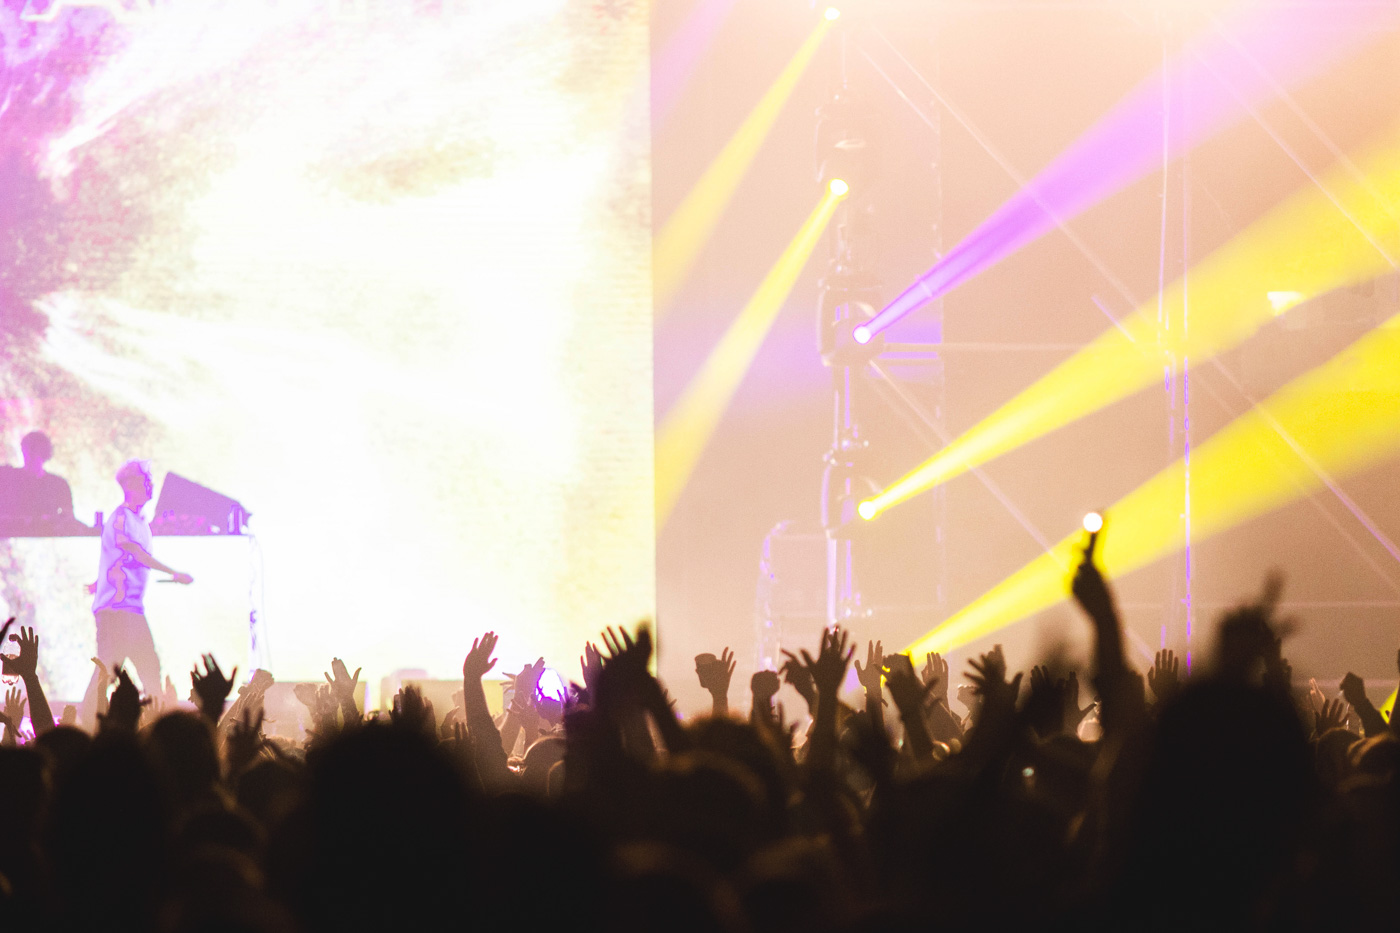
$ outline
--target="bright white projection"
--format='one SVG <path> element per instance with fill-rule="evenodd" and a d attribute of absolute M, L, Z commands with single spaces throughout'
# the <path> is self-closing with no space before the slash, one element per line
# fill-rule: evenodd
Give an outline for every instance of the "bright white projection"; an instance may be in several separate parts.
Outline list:
<path fill-rule="evenodd" d="M 80 518 L 117 504 L 111 473 L 127 457 L 143 456 L 244 502 L 262 550 L 263 611 L 277 679 L 317 679 L 337 655 L 371 682 L 400 667 L 455 677 L 474 634 L 498 631 L 502 670 L 544 654 L 563 666 L 602 625 L 631 622 L 653 611 L 649 141 L 645 115 L 627 107 L 647 54 L 646 3 L 539 0 L 364 4 L 177 0 L 120 21 L 99 9 L 71 9 L 48 23 L 5 22 L 36 37 L 9 65 L 37 76 L 81 60 L 77 75 L 18 113 L 40 131 L 0 136 L 41 209 L 1 219 L 48 253 L 48 274 L 0 298 L 23 308 L 31 327 L 6 335 L 5 397 L 22 400 L 4 426 L 11 446 L 31 428 L 47 430 L 58 448 L 51 468 L 71 481 Z M 60 699 L 79 696 L 91 670 L 92 617 L 35 620 L 46 639 L 45 674 Z M 247 631 L 246 606 L 234 617 L 207 611 L 180 624 L 226 633 Z M 187 636 L 162 659 L 167 673 L 187 674 Z M 83 579 L 28 582 L 67 593 Z"/>

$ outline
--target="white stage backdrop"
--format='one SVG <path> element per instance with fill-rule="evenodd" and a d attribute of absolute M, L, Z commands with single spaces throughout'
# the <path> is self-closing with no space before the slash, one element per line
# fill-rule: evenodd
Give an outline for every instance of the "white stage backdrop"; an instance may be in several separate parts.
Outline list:
<path fill-rule="evenodd" d="M 56 443 L 52 470 L 69 478 L 81 519 L 118 503 L 112 472 L 126 458 L 142 456 L 244 502 L 263 555 L 262 605 L 273 671 L 279 679 L 317 678 L 336 654 L 371 680 L 403 666 L 454 677 L 475 633 L 496 629 L 504 668 L 543 654 L 573 676 L 581 643 L 605 624 L 636 621 L 654 606 L 647 14 L 646 0 L 109 0 L 35 0 L 0 10 L 6 69 L 0 109 L 0 291 L 4 432 L 12 463 L 23 433 L 42 428 Z M 50 567 L 6 582 L 5 600 L 45 633 L 43 671 L 58 697 L 75 697 L 88 678 L 92 620 L 70 595 L 96 571 L 96 541 L 87 560 L 40 561 L 14 552 L 10 567 Z M 191 598 L 150 607 L 160 647 L 179 666 L 202 632 L 210 648 L 246 634 L 248 606 Z"/>

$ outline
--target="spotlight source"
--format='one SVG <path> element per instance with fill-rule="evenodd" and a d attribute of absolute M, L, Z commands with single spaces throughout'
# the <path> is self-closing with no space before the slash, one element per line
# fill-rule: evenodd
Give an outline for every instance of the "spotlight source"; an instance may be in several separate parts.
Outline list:
<path fill-rule="evenodd" d="M 1317 489 L 1400 454 L 1400 387 L 1400 315 L 1396 315 L 1323 365 L 1302 375 L 1194 449 L 1191 460 L 1192 538 L 1199 543 L 1287 504 Z M 910 647 L 913 653 L 952 650 L 1034 614 L 1066 598 L 1066 577 L 1079 558 L 1081 545 L 1071 535 L 963 608 Z M 1101 541 L 1104 573 L 1118 578 L 1185 547 L 1181 509 L 1186 463 L 1179 459 L 1112 506 L 1116 528 L 1112 543 Z"/>
<path fill-rule="evenodd" d="M 878 508 L 874 502 L 867 500 L 859 504 L 857 511 L 861 518 L 867 521 L 873 520 L 877 513 Z"/>
<path fill-rule="evenodd" d="M 1102 530 L 1104 523 L 1103 516 L 1097 512 L 1088 512 L 1083 519 L 1083 526 L 1086 532 L 1093 534 Z"/>
<path fill-rule="evenodd" d="M 853 336 L 857 343 L 864 345 L 869 343 L 873 336 L 870 328 L 864 325 L 860 325 L 855 328 L 853 332 Z"/>
<path fill-rule="evenodd" d="M 843 179 L 837 178 L 831 180 L 828 187 L 831 195 L 835 197 L 842 197 L 849 193 L 849 186 Z"/>
<path fill-rule="evenodd" d="M 835 21 L 841 16 L 839 9 L 832 7 L 828 7 L 825 11 L 824 16 L 827 21 Z"/>
<path fill-rule="evenodd" d="M 880 494 L 882 511 L 1097 411 L 1160 379 L 1162 348 L 1195 363 L 1210 360 L 1243 343 L 1285 311 L 1295 296 L 1321 295 L 1345 285 L 1370 280 L 1391 270 L 1391 255 L 1376 246 L 1393 240 L 1400 228 L 1400 166 L 1400 135 L 1393 129 L 1361 163 L 1362 177 L 1340 170 L 1326 176 L 1321 188 L 1310 186 L 1280 204 L 1190 269 L 1190 330 L 1177 329 L 1170 343 L 1161 342 L 1157 312 L 1159 302 L 1167 307 L 1185 307 L 1187 282 L 1180 279 L 1004 404 Z M 1291 270 L 1290 292 L 1275 292 L 1279 268 Z M 873 335 L 882 333 L 878 316 L 865 324 Z"/>

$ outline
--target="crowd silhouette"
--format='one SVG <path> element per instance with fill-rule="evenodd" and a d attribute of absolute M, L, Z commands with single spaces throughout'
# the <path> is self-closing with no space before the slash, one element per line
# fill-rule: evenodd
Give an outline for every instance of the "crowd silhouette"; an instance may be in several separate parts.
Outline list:
<path fill-rule="evenodd" d="M 263 697 L 272 679 L 261 671 L 239 690 L 211 656 L 191 676 L 198 714 L 147 701 L 120 667 L 94 734 L 55 721 L 36 675 L 40 642 L 31 628 L 0 636 L 25 687 L 5 697 L 0 765 L 0 930 L 309 931 L 542 928 L 709 933 L 938 930 L 1260 930 L 1388 928 L 1400 914 L 1400 740 L 1351 674 L 1337 700 L 1295 683 L 1283 651 L 1278 582 L 1222 618 L 1212 658 L 1188 675 L 1168 650 L 1143 675 L 1129 665 L 1111 589 L 1086 551 L 1071 587 L 1093 630 L 1091 671 L 1039 667 L 1013 674 L 999 647 L 974 660 L 953 702 L 949 665 L 936 654 L 915 660 L 868 643 L 861 659 L 847 632 L 823 629 L 816 649 L 786 654 L 783 669 L 753 674 L 746 717 L 731 706 L 732 653 L 696 657 L 696 676 L 713 698 L 712 714 L 684 723 L 651 669 L 652 634 L 610 629 L 583 650 L 580 681 L 562 701 L 538 690 L 544 659 L 517 672 L 509 709 L 493 719 L 482 683 L 495 664 L 496 633 L 479 636 L 464 660 L 461 701 L 443 717 L 412 687 L 395 696 L 390 715 L 365 718 L 355 703 L 359 675 L 336 658 L 323 686 L 298 692 L 315 720 L 303 744 L 263 735 Z M 853 661 L 865 702 L 856 709 L 841 702 L 840 688 Z M 797 718 L 774 699 L 786 682 L 808 706 Z M 35 735 L 15 736 L 26 702 Z"/>

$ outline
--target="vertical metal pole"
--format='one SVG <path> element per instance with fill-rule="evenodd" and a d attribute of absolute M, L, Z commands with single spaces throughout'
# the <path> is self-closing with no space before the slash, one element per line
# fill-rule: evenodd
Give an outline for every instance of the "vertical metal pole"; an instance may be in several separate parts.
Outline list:
<path fill-rule="evenodd" d="M 1166 352 L 1164 380 L 1167 399 L 1167 451 L 1169 461 L 1181 458 L 1184 464 L 1180 517 L 1184 546 L 1182 558 L 1171 565 L 1170 591 L 1161 623 L 1159 647 L 1171 647 L 1184 653 L 1188 671 L 1193 661 L 1191 647 L 1194 626 L 1193 583 L 1193 555 L 1191 545 L 1191 479 L 1190 366 L 1185 347 L 1189 324 L 1189 290 L 1191 207 L 1190 153 L 1182 151 L 1178 169 L 1181 201 L 1179 254 L 1169 263 L 1170 194 L 1173 189 L 1171 155 L 1174 132 L 1179 132 L 1185 123 L 1190 102 L 1186 97 L 1189 84 L 1170 68 L 1170 49 L 1175 23 L 1165 11 L 1160 22 L 1163 64 L 1161 245 L 1159 259 L 1159 339 Z M 1166 302 L 1169 266 L 1179 270 L 1181 298 L 1179 307 Z"/>
<path fill-rule="evenodd" d="M 1192 666 L 1192 640 L 1194 624 L 1191 492 L 1191 459 L 1190 362 L 1186 347 L 1189 334 L 1189 279 L 1192 260 L 1191 247 L 1192 200 L 1191 195 L 1191 157 L 1189 151 L 1183 151 L 1181 158 L 1182 237 L 1181 246 L 1181 312 L 1179 334 L 1182 350 L 1180 365 L 1180 424 L 1183 467 L 1183 583 L 1181 597 L 1181 612 L 1183 624 L 1182 642 L 1185 650 L 1185 664 L 1188 674 Z M 1180 85 L 1182 124 L 1188 124 L 1190 113 L 1189 82 L 1183 80 Z"/>
<path fill-rule="evenodd" d="M 933 566 L 934 596 L 940 620 L 945 614 L 948 600 L 947 519 L 947 487 L 941 483 L 933 492 L 931 498 L 931 524 L 934 542 Z M 931 183 L 933 188 L 930 213 L 931 247 L 935 264 L 943 258 L 943 224 L 942 131 L 943 107 L 931 107 L 929 125 L 932 135 Z M 938 431 L 945 436 L 946 371 L 945 360 L 941 351 L 932 354 L 930 375 L 933 413 Z M 941 345 L 944 340 L 944 300 L 941 296 L 926 312 L 936 325 L 936 334 L 930 342 Z M 936 45 L 933 50 L 931 80 L 936 88 L 941 86 L 942 48 Z M 938 41 L 936 32 L 932 44 Z"/>

